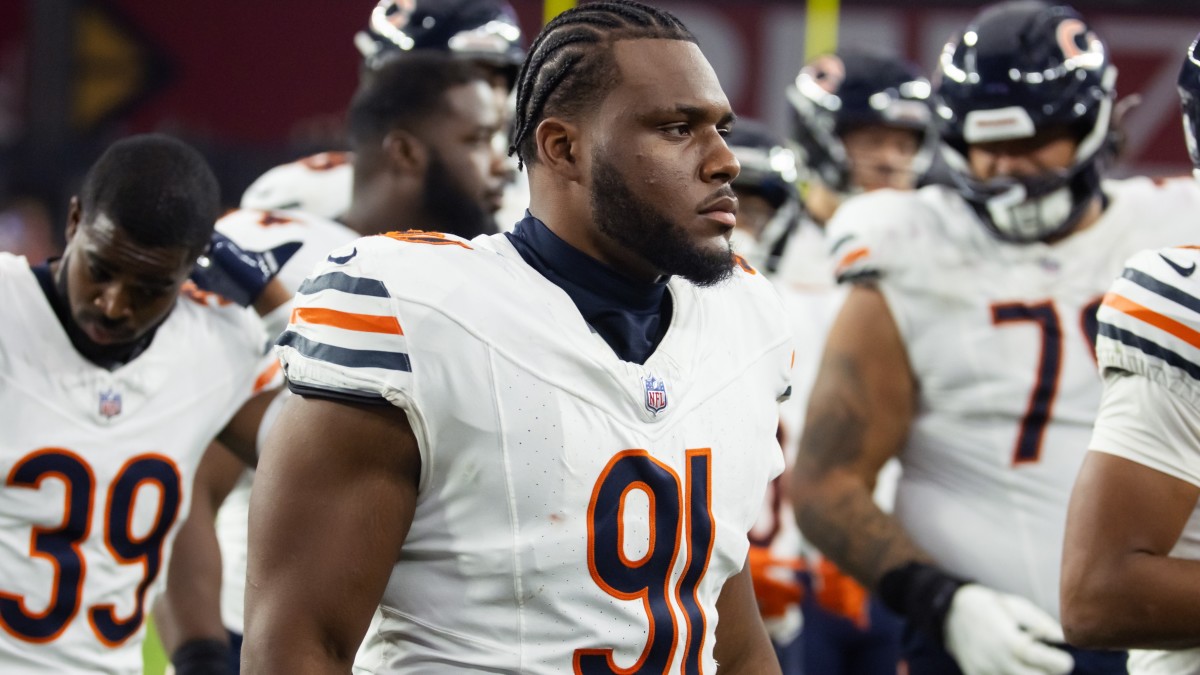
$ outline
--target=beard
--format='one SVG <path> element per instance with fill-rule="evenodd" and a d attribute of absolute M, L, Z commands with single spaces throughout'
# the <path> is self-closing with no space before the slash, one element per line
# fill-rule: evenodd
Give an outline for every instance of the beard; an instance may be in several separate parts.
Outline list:
<path fill-rule="evenodd" d="M 493 234 L 498 231 L 491 213 L 484 207 L 480 199 L 469 194 L 449 171 L 445 163 L 437 152 L 430 148 L 430 160 L 426 172 L 424 201 L 426 213 L 430 215 L 431 221 L 440 231 L 460 236 L 468 240 L 482 234 Z"/>
<path fill-rule="evenodd" d="M 635 196 L 614 165 L 598 154 L 593 157 L 593 185 L 591 193 L 592 212 L 600 231 L 643 259 L 663 274 L 682 277 L 701 287 L 712 286 L 729 278 L 733 270 L 732 250 L 728 245 L 715 251 L 707 251 L 689 239 L 685 232 L 657 211 L 652 203 Z"/>

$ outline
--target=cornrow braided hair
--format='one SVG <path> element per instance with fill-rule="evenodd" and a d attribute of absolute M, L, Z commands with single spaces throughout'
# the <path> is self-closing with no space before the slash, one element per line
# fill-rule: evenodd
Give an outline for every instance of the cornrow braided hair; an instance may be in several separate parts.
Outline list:
<path fill-rule="evenodd" d="M 594 108 L 616 83 L 619 76 L 611 48 L 612 43 L 625 39 L 665 39 L 697 42 L 690 31 L 671 13 L 630 0 L 610 0 L 584 4 L 563 12 L 545 26 L 528 51 L 517 80 L 516 119 L 508 155 L 518 154 L 518 167 L 537 161 L 535 131 L 542 118 L 553 115 L 569 117 Z"/>

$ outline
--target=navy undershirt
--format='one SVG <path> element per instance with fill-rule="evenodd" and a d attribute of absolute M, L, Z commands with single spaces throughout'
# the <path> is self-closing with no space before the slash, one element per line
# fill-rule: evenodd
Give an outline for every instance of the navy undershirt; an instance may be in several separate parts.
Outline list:
<path fill-rule="evenodd" d="M 642 365 L 655 350 L 669 326 L 672 306 L 666 278 L 649 283 L 633 280 L 566 243 L 527 211 L 525 216 L 507 236 L 524 260 L 549 280 L 568 294 L 586 321 L 605 341 L 621 359 Z"/>

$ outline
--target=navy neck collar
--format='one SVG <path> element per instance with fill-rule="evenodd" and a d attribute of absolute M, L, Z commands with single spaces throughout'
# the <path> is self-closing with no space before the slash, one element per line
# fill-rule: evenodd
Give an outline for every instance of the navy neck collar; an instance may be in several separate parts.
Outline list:
<path fill-rule="evenodd" d="M 526 216 L 507 237 L 527 263 L 568 294 L 588 323 L 623 360 L 642 364 L 651 355 L 666 332 L 671 313 L 671 297 L 667 290 L 667 279 L 647 283 L 631 279 L 570 245 L 558 237 L 542 222 L 526 212 Z"/>

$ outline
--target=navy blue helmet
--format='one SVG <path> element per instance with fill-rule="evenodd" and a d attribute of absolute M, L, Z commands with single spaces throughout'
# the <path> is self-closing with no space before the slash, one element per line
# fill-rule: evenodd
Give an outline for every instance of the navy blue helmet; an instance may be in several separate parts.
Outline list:
<path fill-rule="evenodd" d="M 502 71 L 508 79 L 510 90 L 525 55 L 522 35 L 511 5 L 503 0 L 380 0 L 371 12 L 366 29 L 355 35 L 355 43 L 362 55 L 366 69 L 373 70 L 384 61 L 400 53 L 420 49 L 433 49 L 446 51 L 487 64 Z"/>
<path fill-rule="evenodd" d="M 894 57 L 860 50 L 844 50 L 815 58 L 804 66 L 786 92 L 792 113 L 793 139 L 799 147 L 801 168 L 836 192 L 847 193 L 853 191 L 849 161 L 841 139 L 846 132 L 862 126 L 880 125 L 914 130 L 924 141 L 931 124 L 929 101 L 931 87 L 914 66 Z M 925 167 L 915 167 L 919 173 Z"/>
<path fill-rule="evenodd" d="M 1196 176 L 1200 180 L 1200 36 L 1189 47 L 1179 75 L 1178 86 L 1182 104 L 1183 122 L 1187 146 Z"/>
<path fill-rule="evenodd" d="M 985 7 L 943 51 L 935 79 L 935 102 L 943 155 L 957 188 L 992 232 L 1004 240 L 1023 243 L 1045 240 L 1072 230 L 1100 189 L 1100 175 L 1113 155 L 1112 109 L 1117 75 L 1104 44 L 1072 7 L 1034 0 L 1013 0 Z M 970 144 L 1030 138 L 1047 129 L 1067 129 L 1078 145 L 1070 168 L 1034 177 L 1000 177 L 985 181 L 974 178 L 968 164 L 967 149 Z"/>

